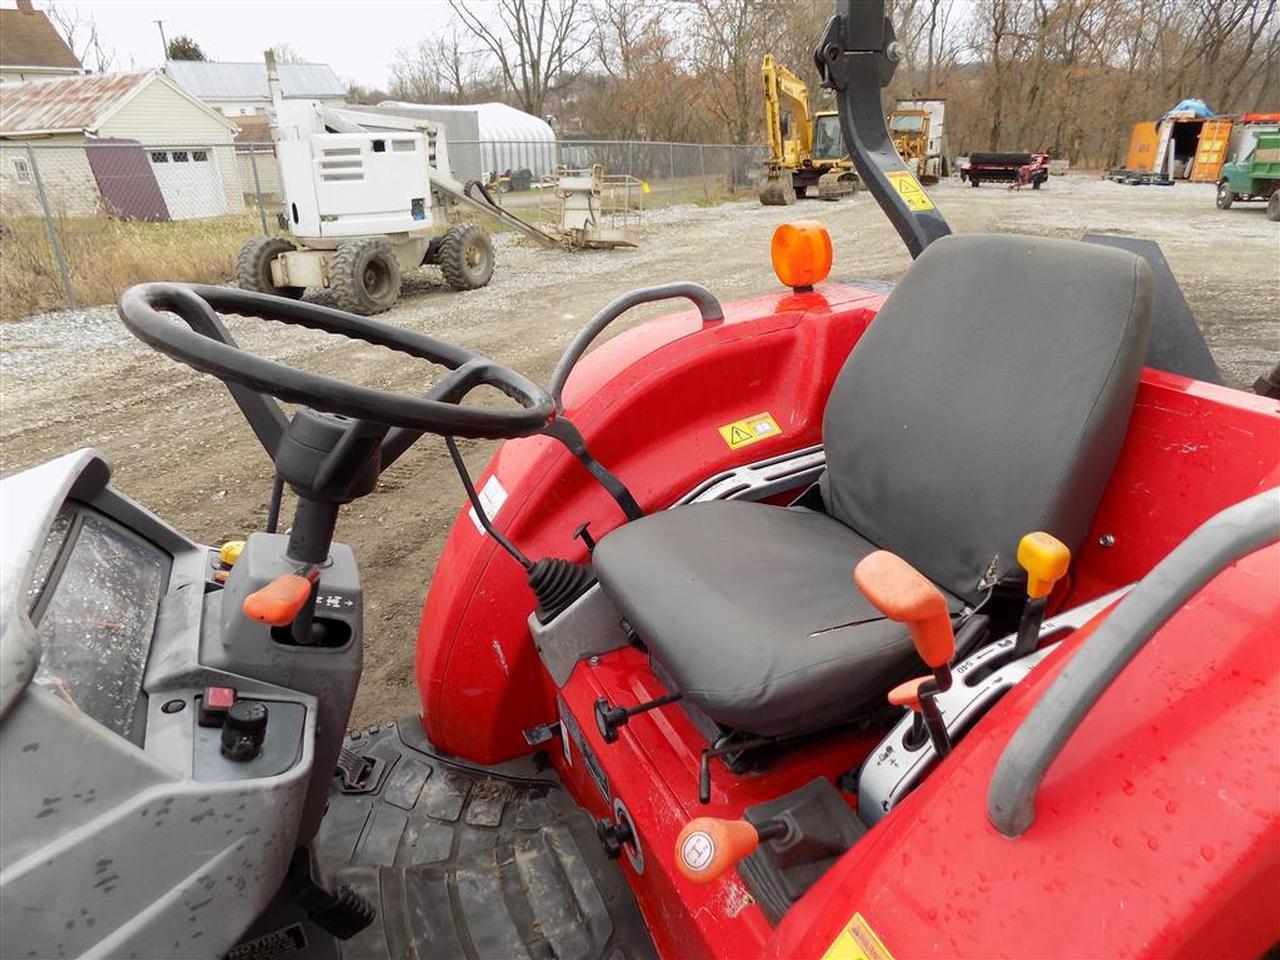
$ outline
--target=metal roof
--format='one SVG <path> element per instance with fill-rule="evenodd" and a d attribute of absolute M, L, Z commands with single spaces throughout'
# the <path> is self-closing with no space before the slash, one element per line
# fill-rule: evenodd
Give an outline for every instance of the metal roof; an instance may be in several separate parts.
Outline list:
<path fill-rule="evenodd" d="M 207 101 L 232 100 L 270 100 L 265 63 L 168 60 L 165 65 L 166 74 L 190 94 Z M 328 64 L 286 63 L 277 66 L 282 96 L 294 98 L 325 98 L 346 96 L 346 88 Z"/>
<path fill-rule="evenodd" d="M 0 85 L 0 134 L 70 131 L 93 131 L 100 120 L 133 89 L 153 74 L 146 72 L 118 74 L 103 74 Z"/>

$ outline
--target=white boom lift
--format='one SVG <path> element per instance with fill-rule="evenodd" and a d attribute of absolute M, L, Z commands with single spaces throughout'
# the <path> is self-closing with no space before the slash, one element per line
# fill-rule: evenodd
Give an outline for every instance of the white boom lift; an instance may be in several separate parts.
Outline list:
<path fill-rule="evenodd" d="M 485 228 L 467 223 L 453 225 L 441 236 L 435 235 L 449 208 L 462 205 L 483 211 L 540 242 L 556 247 L 560 240 L 490 201 L 484 191 L 451 178 L 444 130 L 428 120 L 329 108 L 318 102 L 281 98 L 273 55 L 266 57 L 276 125 L 276 153 L 284 202 L 281 219 L 291 236 L 258 236 L 241 248 L 235 278 L 244 289 L 296 298 L 308 287 L 330 288 L 338 308 L 365 315 L 385 311 L 398 300 L 402 273 L 430 263 L 439 267 L 447 285 L 460 291 L 487 285 L 494 267 L 493 244 Z"/>

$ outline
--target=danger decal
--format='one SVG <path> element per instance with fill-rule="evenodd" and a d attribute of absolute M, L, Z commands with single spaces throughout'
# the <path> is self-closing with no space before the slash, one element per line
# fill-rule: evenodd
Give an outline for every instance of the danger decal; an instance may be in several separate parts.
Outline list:
<path fill-rule="evenodd" d="M 732 451 L 774 436 L 781 435 L 782 430 L 770 413 L 764 412 L 719 427 L 718 432 Z"/>
<path fill-rule="evenodd" d="M 908 171 L 892 171 L 886 174 L 891 184 L 909 209 L 913 211 L 923 211 L 935 209 L 935 205 L 914 176 Z"/>

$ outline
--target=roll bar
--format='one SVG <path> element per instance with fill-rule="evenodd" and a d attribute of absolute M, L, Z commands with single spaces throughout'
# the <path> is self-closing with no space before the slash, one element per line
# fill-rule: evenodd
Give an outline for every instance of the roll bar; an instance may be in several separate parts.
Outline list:
<path fill-rule="evenodd" d="M 881 88 L 889 83 L 903 52 L 890 20 L 885 16 L 885 0 L 836 0 L 836 14 L 829 22 L 815 54 L 815 63 L 825 86 L 836 91 L 842 134 L 847 148 L 861 178 L 914 257 L 918 257 L 931 242 L 951 233 L 948 223 L 899 156 L 888 131 L 880 95 Z"/>
<path fill-rule="evenodd" d="M 988 794 L 988 820 L 1002 835 L 1012 838 L 1022 835 L 1033 823 L 1035 794 L 1046 773 L 1077 726 L 1129 662 L 1178 609 L 1230 564 L 1280 539 L 1280 486 L 1256 495 L 1218 513 L 1192 533 L 1129 592 L 1072 657 L 1011 737 L 995 768 Z"/>

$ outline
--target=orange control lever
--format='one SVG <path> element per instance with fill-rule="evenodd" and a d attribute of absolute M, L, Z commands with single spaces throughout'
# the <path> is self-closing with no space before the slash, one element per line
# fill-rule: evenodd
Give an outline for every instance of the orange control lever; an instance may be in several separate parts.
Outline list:
<path fill-rule="evenodd" d="M 941 591 L 906 561 L 891 552 L 881 550 L 871 553 L 858 563 L 853 575 L 856 585 L 874 606 L 889 619 L 907 624 L 920 657 L 932 668 L 937 669 L 949 664 L 955 652 L 954 636 L 946 601 Z"/>
<path fill-rule="evenodd" d="M 297 574 L 286 574 L 277 578 L 262 588 L 246 597 L 242 604 L 242 612 L 250 618 L 272 626 L 286 627 L 293 622 L 310 598 L 313 580 Z"/>
<path fill-rule="evenodd" d="M 888 695 L 888 700 L 891 705 L 901 707 L 908 707 L 918 714 L 922 710 L 921 706 L 920 687 L 934 678 L 930 677 L 922 677 L 906 681 L 891 690 Z"/>
<path fill-rule="evenodd" d="M 759 843 L 759 834 L 755 826 L 745 820 L 728 820 L 701 816 L 689 822 L 680 833 L 676 842 L 676 863 L 679 870 L 687 879 L 697 883 L 709 883 L 755 851 Z"/>

